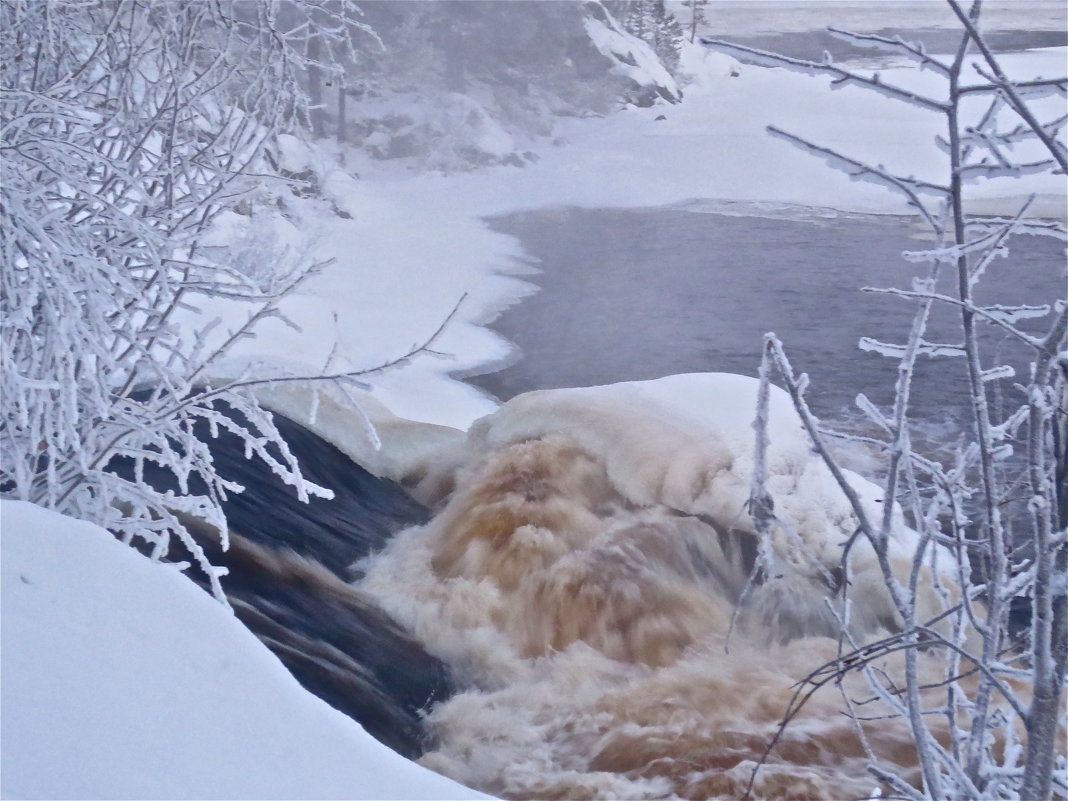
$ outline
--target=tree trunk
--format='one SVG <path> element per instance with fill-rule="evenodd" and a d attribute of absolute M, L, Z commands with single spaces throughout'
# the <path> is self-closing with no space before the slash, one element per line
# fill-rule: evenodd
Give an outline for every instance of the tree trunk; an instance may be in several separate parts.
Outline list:
<path fill-rule="evenodd" d="M 337 143 L 343 143 L 347 140 L 346 99 L 347 96 L 345 87 L 339 83 L 338 90 L 336 136 Z"/>
<path fill-rule="evenodd" d="M 307 56 L 309 61 L 308 70 L 308 94 L 311 108 L 310 113 L 310 120 L 314 137 L 321 138 L 325 137 L 324 122 L 322 82 L 321 70 L 317 63 L 320 57 L 320 43 L 318 37 L 313 35 L 308 41 Z"/>

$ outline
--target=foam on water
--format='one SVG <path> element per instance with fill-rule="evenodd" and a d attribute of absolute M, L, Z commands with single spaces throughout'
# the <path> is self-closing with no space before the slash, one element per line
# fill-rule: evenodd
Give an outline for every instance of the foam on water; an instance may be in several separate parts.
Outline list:
<path fill-rule="evenodd" d="M 772 568 L 738 606 L 759 545 L 744 507 L 751 461 L 755 380 L 721 374 L 685 376 L 598 388 L 539 392 L 517 397 L 472 428 L 452 495 L 429 524 L 405 531 L 366 564 L 360 587 L 453 667 L 465 691 L 433 709 L 428 720 L 434 744 L 421 763 L 476 788 L 511 798 L 740 798 L 776 729 L 800 679 L 837 655 L 833 607 L 840 602 L 834 571 L 857 521 L 808 445 L 783 392 L 772 393 L 769 489 L 790 536 L 780 532 L 769 541 Z M 786 732 L 757 776 L 753 793 L 764 798 L 867 798 L 877 783 L 866 774 L 866 753 L 843 699 L 870 700 L 871 690 L 857 676 L 817 692 Z M 860 543 L 851 549 L 851 636 L 863 643 L 900 627 L 870 553 Z M 870 748 L 909 780 L 918 781 L 906 726 L 883 718 L 863 724 Z M 893 564 L 905 575 L 915 535 L 899 524 Z M 853 481 L 874 513 L 880 508 L 877 488 L 856 477 Z M 929 585 L 920 601 L 925 615 L 941 608 Z M 863 715 L 877 719 L 886 713 L 868 702 Z M 886 660 L 882 666 L 893 674 L 901 667 Z"/>

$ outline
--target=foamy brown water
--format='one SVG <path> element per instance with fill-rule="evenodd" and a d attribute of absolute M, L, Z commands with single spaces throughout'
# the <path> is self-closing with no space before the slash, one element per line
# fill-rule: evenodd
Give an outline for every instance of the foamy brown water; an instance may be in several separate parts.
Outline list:
<path fill-rule="evenodd" d="M 468 689 L 432 710 L 428 721 L 435 743 L 421 763 L 473 787 L 509 798 L 737 798 L 743 795 L 793 696 L 796 682 L 837 655 L 832 607 L 838 588 L 807 560 L 833 562 L 856 523 L 817 490 L 818 466 L 792 430 L 787 409 L 773 404 L 780 444 L 771 457 L 777 506 L 806 545 L 803 559 L 788 541 L 772 542 L 774 570 L 748 595 L 727 640 L 758 545 L 747 516 L 736 509 L 750 443 L 733 418 L 732 405 L 744 417 L 751 379 L 706 381 L 707 387 L 734 392 L 721 400 L 717 425 L 695 426 L 662 396 L 679 382 L 631 385 L 639 390 L 564 390 L 519 398 L 474 427 L 466 465 L 456 477 L 456 489 L 430 524 L 405 531 L 367 565 L 361 587 L 452 666 Z M 765 798 L 867 798 L 879 784 L 866 772 L 867 754 L 843 698 L 864 702 L 872 696 L 861 675 L 818 691 L 794 720 L 755 778 L 753 794 Z M 863 724 L 868 745 L 879 758 L 911 781 L 918 781 L 909 733 L 899 721 L 880 719 Z M 853 637 L 872 640 L 896 629 L 880 585 L 855 582 Z M 667 448 L 669 428 L 701 444 L 705 459 L 690 453 L 693 470 L 680 472 Z M 876 703 L 863 703 L 864 717 L 886 716 Z M 900 665 L 883 663 L 889 674 L 900 673 Z M 866 565 L 858 548 L 858 576 Z"/>

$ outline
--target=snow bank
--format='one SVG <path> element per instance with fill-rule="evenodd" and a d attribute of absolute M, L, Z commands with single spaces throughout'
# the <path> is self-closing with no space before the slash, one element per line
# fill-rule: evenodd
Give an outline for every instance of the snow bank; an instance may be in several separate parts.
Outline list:
<path fill-rule="evenodd" d="M 518 277 L 530 270 L 516 241 L 491 231 L 484 222 L 438 194 L 397 202 L 383 184 L 359 180 L 328 148 L 314 148 L 284 136 L 281 151 L 283 166 L 304 176 L 312 190 L 301 196 L 282 193 L 275 209 L 266 204 L 250 216 L 231 214 L 222 219 L 208 242 L 215 245 L 229 244 L 236 255 L 244 248 L 265 259 L 264 247 L 327 265 L 280 303 L 281 316 L 263 320 L 253 337 L 236 344 L 226 361 L 217 365 L 211 377 L 217 382 L 249 372 L 257 377 L 372 371 L 362 379 L 390 409 L 406 418 L 465 428 L 471 420 L 491 411 L 496 405 L 480 392 L 449 377 L 450 372 L 468 369 L 509 354 L 511 345 L 482 325 L 533 288 Z M 249 305 L 214 298 L 183 320 L 189 330 L 219 316 L 223 321 L 208 340 L 208 349 L 248 318 Z M 402 359 L 428 341 L 449 320 L 429 352 Z M 319 386 L 341 402 L 348 396 L 334 382 Z M 400 364 L 384 372 L 376 368 L 400 360 Z"/>
<path fill-rule="evenodd" d="M 152 563 L 99 528 L 26 503 L 4 501 L 2 509 L 3 676 L 2 693 L 2 795 L 7 798 L 224 798 L 469 799 L 483 796 L 405 760 L 370 737 L 360 726 L 303 690 L 275 658 L 228 611 L 172 568 Z"/>

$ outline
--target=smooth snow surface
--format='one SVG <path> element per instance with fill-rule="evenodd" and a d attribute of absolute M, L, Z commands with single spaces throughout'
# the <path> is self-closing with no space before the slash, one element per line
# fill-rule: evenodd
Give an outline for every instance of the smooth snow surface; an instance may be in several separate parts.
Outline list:
<path fill-rule="evenodd" d="M 0 506 L 2 525 L 2 794 L 4 798 L 171 799 L 215 798 L 473 799 L 484 796 L 409 762 L 373 739 L 356 723 L 306 692 L 264 646 L 218 603 L 175 570 L 149 561 L 99 528 L 26 503 L 5 501 Z"/>

